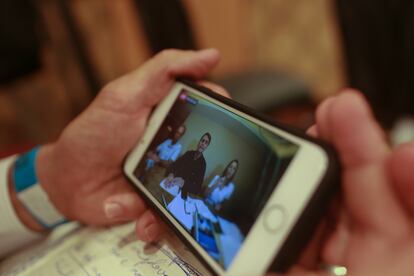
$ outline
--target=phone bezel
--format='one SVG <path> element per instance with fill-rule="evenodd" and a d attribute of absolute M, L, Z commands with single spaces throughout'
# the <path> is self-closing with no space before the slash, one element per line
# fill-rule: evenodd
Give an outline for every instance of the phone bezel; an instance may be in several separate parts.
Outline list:
<path fill-rule="evenodd" d="M 295 249 L 300 247 L 309 235 L 298 234 L 303 226 L 310 233 L 315 225 L 315 218 L 320 215 L 320 211 L 310 211 L 310 207 L 314 207 L 326 201 L 330 190 L 326 183 L 331 181 L 336 175 L 335 157 L 331 149 L 319 141 L 281 125 L 276 125 L 245 107 L 203 88 L 183 80 L 175 84 L 168 96 L 164 99 L 154 111 L 150 119 L 145 133 L 126 160 L 124 170 L 127 177 L 133 182 L 135 186 L 168 222 L 185 242 L 192 247 L 213 272 L 220 275 L 233 275 L 251 273 L 263 273 L 274 258 L 284 264 L 276 266 L 281 270 L 297 256 L 297 252 L 281 252 L 288 248 Z M 188 90 L 214 103 L 299 145 L 299 150 L 280 181 L 246 237 L 242 246 L 227 270 L 220 266 L 214 259 L 210 257 L 185 229 L 151 194 L 139 181 L 133 174 L 136 165 L 143 156 L 166 116 L 182 89 Z M 263 226 L 264 214 L 275 203 L 289 210 L 289 217 L 284 227 L 276 234 L 268 232 Z M 298 166 L 304 168 L 300 175 L 292 172 Z M 255 254 L 258 258 L 253 261 L 251 252 L 261 252 L 261 254 Z M 297 187 L 298 183 L 308 183 L 305 190 L 302 186 Z M 300 239 L 295 239 L 294 235 L 299 235 Z M 308 221 L 309 225 L 304 225 L 304 221 Z M 256 269 L 251 269 L 253 264 Z"/>

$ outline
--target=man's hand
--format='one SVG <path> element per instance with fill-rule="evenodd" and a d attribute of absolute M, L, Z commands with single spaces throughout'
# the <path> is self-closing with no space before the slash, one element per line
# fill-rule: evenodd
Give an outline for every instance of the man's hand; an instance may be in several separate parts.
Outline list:
<path fill-rule="evenodd" d="M 342 197 L 338 212 L 338 221 L 331 222 L 330 229 L 334 228 L 330 236 L 321 243 L 320 252 L 320 261 L 327 264 L 347 266 L 348 275 L 414 275 L 414 241 L 413 222 L 414 206 L 413 202 L 414 182 L 413 166 L 414 162 L 414 143 L 405 145 L 391 152 L 385 140 L 385 135 L 374 118 L 367 103 L 361 94 L 355 91 L 347 91 L 322 102 L 317 111 L 317 124 L 309 130 L 310 133 L 332 143 L 337 150 L 343 167 L 342 180 Z M 326 271 L 321 271 L 307 262 L 305 266 L 300 264 L 291 270 L 291 275 L 326 275 Z"/>
<path fill-rule="evenodd" d="M 189 51 L 169 50 L 163 51 L 137 70 L 110 83 L 104 87 L 92 104 L 65 129 L 57 142 L 42 147 L 38 155 L 37 164 L 38 179 L 57 208 L 69 219 L 79 221 L 86 224 L 101 225 L 107 225 L 139 218 L 137 228 L 138 237 L 145 240 L 154 240 L 160 232 L 160 226 L 155 217 L 146 207 L 143 201 L 132 189 L 122 173 L 123 161 L 127 154 L 135 145 L 143 133 L 151 110 L 166 94 L 172 86 L 176 77 L 183 76 L 199 79 L 206 75 L 218 62 L 219 56 L 217 50 L 210 49 L 201 51 Z"/>
<path fill-rule="evenodd" d="M 159 162 L 160 160 L 157 154 L 151 151 L 147 153 L 147 158 L 153 160 L 155 162 Z"/>
<path fill-rule="evenodd" d="M 167 187 L 168 188 L 172 186 L 172 182 L 174 178 L 174 176 L 171 172 L 165 179 L 164 181 L 165 185 L 164 183 L 165 187 Z"/>

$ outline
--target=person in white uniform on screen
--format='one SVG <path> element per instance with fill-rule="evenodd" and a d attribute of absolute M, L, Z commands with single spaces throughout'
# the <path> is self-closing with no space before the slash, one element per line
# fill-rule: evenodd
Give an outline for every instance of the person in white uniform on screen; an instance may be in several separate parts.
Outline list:
<path fill-rule="evenodd" d="M 226 167 L 221 175 L 216 175 L 210 182 L 205 192 L 206 196 L 205 202 L 216 210 L 220 209 L 223 202 L 229 199 L 233 193 L 235 188 L 235 185 L 233 181 L 238 169 L 239 165 L 238 160 L 232 160 Z"/>
<path fill-rule="evenodd" d="M 148 158 L 146 161 L 146 165 L 145 170 L 150 170 L 153 166 L 158 164 L 165 168 L 169 166 L 172 162 L 176 161 L 180 154 L 183 146 L 179 143 L 179 139 L 185 134 L 186 128 L 184 125 L 180 125 L 175 131 L 172 139 L 168 138 L 157 147 L 155 152 L 151 151 L 147 154 Z"/>

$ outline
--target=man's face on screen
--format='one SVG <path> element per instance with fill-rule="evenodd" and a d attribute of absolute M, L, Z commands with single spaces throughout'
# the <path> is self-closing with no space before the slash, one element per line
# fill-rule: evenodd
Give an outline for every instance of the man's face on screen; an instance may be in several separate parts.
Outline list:
<path fill-rule="evenodd" d="M 206 135 L 204 135 L 200 140 L 198 144 L 197 150 L 202 153 L 209 145 L 210 141 L 209 137 Z"/>

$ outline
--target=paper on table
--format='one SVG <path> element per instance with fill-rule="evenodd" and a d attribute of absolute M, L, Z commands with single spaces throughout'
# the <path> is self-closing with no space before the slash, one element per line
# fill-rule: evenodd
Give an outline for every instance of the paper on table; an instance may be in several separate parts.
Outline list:
<path fill-rule="evenodd" d="M 4 261 L 0 265 L 0 275 L 30 275 L 49 276 L 53 275 L 66 276 L 81 276 L 130 275 L 134 276 L 143 275 L 210 275 L 183 244 L 171 235 L 167 235 L 166 239 L 157 244 L 149 244 L 136 240 L 133 223 L 104 229 L 84 228 L 77 229 L 74 225 L 65 225 L 53 233 L 47 240 L 35 247 L 25 251 Z"/>

